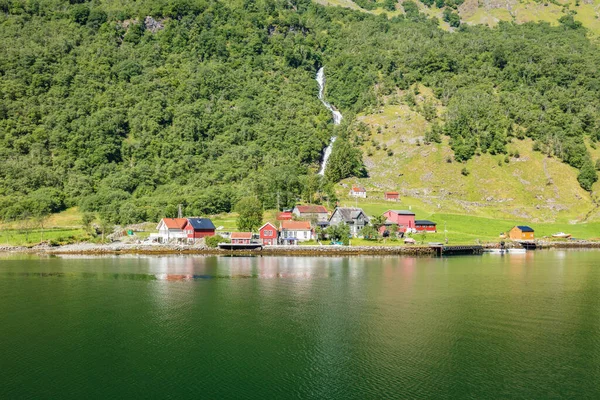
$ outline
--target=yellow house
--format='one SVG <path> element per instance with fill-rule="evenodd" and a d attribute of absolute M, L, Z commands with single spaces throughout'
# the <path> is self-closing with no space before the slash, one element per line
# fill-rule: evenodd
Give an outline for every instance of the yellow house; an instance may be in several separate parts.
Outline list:
<path fill-rule="evenodd" d="M 534 231 L 531 227 L 527 226 L 515 226 L 509 231 L 509 235 L 510 239 L 515 240 L 534 240 Z"/>

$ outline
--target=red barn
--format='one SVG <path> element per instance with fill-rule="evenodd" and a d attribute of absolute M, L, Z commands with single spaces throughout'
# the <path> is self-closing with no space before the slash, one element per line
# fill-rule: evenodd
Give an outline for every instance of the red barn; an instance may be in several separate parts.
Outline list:
<path fill-rule="evenodd" d="M 398 201 L 399 199 L 399 193 L 397 192 L 385 192 L 384 195 L 385 200 L 390 201 Z"/>
<path fill-rule="evenodd" d="M 214 236 L 216 228 L 210 219 L 206 218 L 188 218 L 183 230 L 187 236 L 188 241 L 192 241 L 209 236 Z"/>
<path fill-rule="evenodd" d="M 436 233 L 436 223 L 428 220 L 416 220 L 415 223 L 415 229 L 419 232 L 425 232 Z"/>
<path fill-rule="evenodd" d="M 276 245 L 278 237 L 278 229 L 274 225 L 270 223 L 265 223 L 259 230 L 259 236 L 264 246 L 265 245 Z"/>
<path fill-rule="evenodd" d="M 252 234 L 251 232 L 234 232 L 232 233 L 231 234 L 231 243 L 234 244 L 251 244 Z"/>
<path fill-rule="evenodd" d="M 399 229 L 397 230 L 400 232 L 405 232 L 409 229 L 415 229 L 415 215 L 413 212 L 404 210 L 388 210 L 383 214 L 387 219 L 391 224 L 397 224 Z"/>

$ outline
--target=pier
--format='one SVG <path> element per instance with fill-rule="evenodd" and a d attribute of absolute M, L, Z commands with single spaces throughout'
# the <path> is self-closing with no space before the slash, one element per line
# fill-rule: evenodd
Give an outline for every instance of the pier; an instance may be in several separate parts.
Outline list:
<path fill-rule="evenodd" d="M 483 246 L 479 245 L 467 245 L 457 246 L 435 245 L 431 245 L 430 247 L 435 250 L 437 256 L 465 255 L 479 255 L 483 253 Z"/>

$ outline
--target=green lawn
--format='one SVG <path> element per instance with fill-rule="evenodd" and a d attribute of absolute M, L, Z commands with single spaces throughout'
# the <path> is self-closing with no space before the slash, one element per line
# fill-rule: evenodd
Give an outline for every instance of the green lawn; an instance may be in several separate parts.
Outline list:
<path fill-rule="evenodd" d="M 80 240 L 85 236 L 85 232 L 81 229 L 58 228 L 44 230 L 36 229 L 27 230 L 23 229 L 6 229 L 0 230 L 0 245 L 19 246 L 25 246 L 38 244 L 42 241 L 51 241 L 57 243 L 68 243 Z"/>

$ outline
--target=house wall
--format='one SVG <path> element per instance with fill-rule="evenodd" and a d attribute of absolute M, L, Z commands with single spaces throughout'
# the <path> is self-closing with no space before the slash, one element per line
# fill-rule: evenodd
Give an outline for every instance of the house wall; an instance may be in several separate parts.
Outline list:
<path fill-rule="evenodd" d="M 214 236 L 215 234 L 215 230 L 195 230 L 191 236 L 188 232 L 188 237 L 191 238 L 198 239 L 203 238 L 209 236 Z"/>
<path fill-rule="evenodd" d="M 399 231 L 405 232 L 407 228 L 415 228 L 415 215 L 400 215 L 395 213 L 391 211 L 388 211 L 383 214 L 386 218 L 399 226 Z"/>
<path fill-rule="evenodd" d="M 514 240 L 533 240 L 534 238 L 534 232 L 523 232 L 519 229 L 515 227 L 509 232 L 509 237 Z"/>
<path fill-rule="evenodd" d="M 236 244 L 250 244 L 250 239 L 233 239 L 232 238 L 231 243 Z"/>
<path fill-rule="evenodd" d="M 306 241 L 311 240 L 312 234 L 313 233 L 309 230 L 291 230 L 283 229 L 282 232 L 282 238 L 295 238 L 299 241 Z"/>
<path fill-rule="evenodd" d="M 351 190 L 349 194 L 350 196 L 355 197 L 362 198 L 366 198 L 366 192 L 356 192 Z"/>
<path fill-rule="evenodd" d="M 392 201 L 398 201 L 399 199 L 399 195 L 385 195 L 385 200 Z"/>
<path fill-rule="evenodd" d="M 276 228 L 270 225 L 268 225 L 259 231 L 259 236 L 264 246 L 265 245 L 273 245 L 277 244 L 277 240 L 278 232 Z"/>
<path fill-rule="evenodd" d="M 436 226 L 422 226 L 418 225 L 414 228 L 419 232 L 424 232 L 422 231 L 434 233 L 436 232 Z"/>

